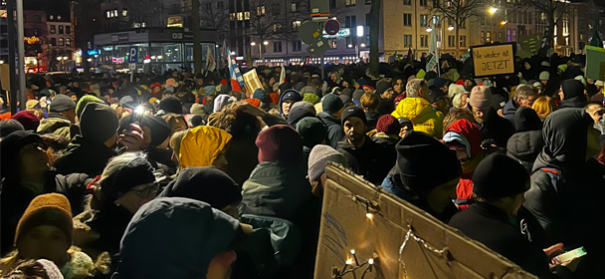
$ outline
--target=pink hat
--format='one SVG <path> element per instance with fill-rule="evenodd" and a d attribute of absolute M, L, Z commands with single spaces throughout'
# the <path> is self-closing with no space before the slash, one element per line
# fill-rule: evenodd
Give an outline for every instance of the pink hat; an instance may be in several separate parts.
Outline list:
<path fill-rule="evenodd" d="M 487 109 L 491 107 L 492 105 L 492 94 L 490 88 L 485 86 L 477 86 L 472 89 L 470 96 L 470 105 L 473 107 L 481 109 Z"/>

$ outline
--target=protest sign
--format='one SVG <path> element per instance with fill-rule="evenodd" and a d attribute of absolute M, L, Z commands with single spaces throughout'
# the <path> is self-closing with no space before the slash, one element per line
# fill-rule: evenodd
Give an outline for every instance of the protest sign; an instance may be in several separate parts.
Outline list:
<path fill-rule="evenodd" d="M 486 46 L 479 46 L 471 47 L 471 56 L 473 60 L 475 77 L 492 76 L 498 75 L 515 74 L 515 59 L 513 46 L 512 42 L 507 44 L 503 44 Z"/>
<path fill-rule="evenodd" d="M 533 54 L 537 53 L 540 48 L 542 40 L 542 37 L 539 35 L 531 35 L 529 36 L 524 38 L 519 41 L 521 46 L 522 50 L 531 52 Z"/>
<path fill-rule="evenodd" d="M 10 90 L 10 69 L 8 64 L 0 64 L 0 82 L 2 86 L 1 90 L 8 91 Z"/>
<path fill-rule="evenodd" d="M 535 277 L 483 245 L 464 236 L 459 232 L 409 203 L 387 193 L 381 188 L 375 186 L 337 165 L 330 163 L 327 168 L 327 179 L 324 190 L 320 232 L 314 279 L 337 278 L 346 279 L 353 278 L 376 279 L 399 278 L 421 278 L 425 279 L 454 278 L 476 279 L 487 278 L 530 279 Z"/>
<path fill-rule="evenodd" d="M 244 74 L 243 75 L 244 80 L 246 88 L 247 88 L 250 95 L 250 96 L 258 89 L 263 89 L 262 83 L 260 81 L 257 74 L 256 69 L 252 69 Z"/>
<path fill-rule="evenodd" d="M 586 46 L 586 67 L 585 72 L 586 74 L 586 78 L 596 80 L 605 81 L 605 49 L 597 47 L 590 46 Z"/>

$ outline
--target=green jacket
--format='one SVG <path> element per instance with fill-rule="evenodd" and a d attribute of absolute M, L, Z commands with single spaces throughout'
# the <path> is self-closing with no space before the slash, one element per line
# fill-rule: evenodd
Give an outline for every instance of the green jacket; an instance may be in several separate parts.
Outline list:
<path fill-rule="evenodd" d="M 281 163 L 267 162 L 263 162 L 256 167 L 248 180 L 244 183 L 242 192 L 243 198 L 240 214 L 250 214 L 281 218 L 297 223 L 302 218 L 307 205 L 312 201 L 311 187 L 301 167 L 297 165 L 286 165 Z"/>

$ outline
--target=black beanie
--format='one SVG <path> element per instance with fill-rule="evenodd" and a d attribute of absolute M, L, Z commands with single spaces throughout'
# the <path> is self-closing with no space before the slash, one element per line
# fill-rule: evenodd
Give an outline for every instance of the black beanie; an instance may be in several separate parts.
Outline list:
<path fill-rule="evenodd" d="M 181 102 L 177 97 L 171 96 L 169 96 L 164 98 L 160 101 L 159 108 L 160 109 L 162 110 L 166 113 L 170 113 L 183 114 L 183 110 Z"/>
<path fill-rule="evenodd" d="M 302 119 L 306 117 L 314 117 L 315 115 L 312 111 L 307 108 L 303 106 L 298 106 L 293 108 L 292 108 L 289 115 L 288 116 L 288 122 L 292 127 L 296 127 L 296 124 Z"/>
<path fill-rule="evenodd" d="M 534 131 L 538 131 L 542 130 L 542 122 L 535 110 L 525 107 L 519 107 L 515 113 L 514 118 L 514 123 L 516 127 L 516 132 Z"/>
<path fill-rule="evenodd" d="M 342 95 L 347 96 L 351 98 L 353 97 L 353 92 L 350 88 L 346 88 L 342 90 L 341 95 L 342 97 Z"/>
<path fill-rule="evenodd" d="M 460 162 L 454 152 L 446 146 L 434 138 L 424 133 L 418 132 L 411 132 L 396 145 L 397 155 L 396 168 L 403 185 L 408 187 L 417 192 L 422 193 L 430 192 L 434 188 L 448 182 L 461 176 L 462 170 Z"/>
<path fill-rule="evenodd" d="M 180 172 L 174 182 L 168 185 L 158 197 L 181 197 L 193 199 L 208 203 L 213 207 L 218 209 L 222 209 L 229 205 L 241 202 L 242 198 L 241 189 L 237 183 L 225 173 L 216 168 L 212 167 L 189 167 Z"/>
<path fill-rule="evenodd" d="M 390 83 L 385 81 L 380 81 L 382 82 L 378 82 L 377 84 L 375 93 L 378 95 L 382 95 L 388 89 L 392 87 Z"/>
<path fill-rule="evenodd" d="M 149 127 L 151 134 L 151 147 L 155 147 L 161 144 L 170 136 L 171 132 L 171 128 L 161 117 L 145 116 L 143 126 Z"/>
<path fill-rule="evenodd" d="M 582 82 L 577 80 L 571 79 L 569 79 L 562 82 L 562 89 L 564 96 L 566 99 L 584 95 L 584 86 Z"/>
<path fill-rule="evenodd" d="M 530 177 L 524 167 L 515 160 L 505 155 L 499 154 L 492 154 L 481 161 L 474 173 L 472 180 L 474 185 L 473 192 L 479 197 L 487 199 L 498 199 L 523 193 L 528 190 Z"/>
<path fill-rule="evenodd" d="M 0 122 L 0 138 L 3 138 L 16 131 L 23 131 L 25 130 L 23 125 L 18 121 L 13 119 L 9 119 L 1 121 Z"/>
<path fill-rule="evenodd" d="M 116 134 L 119 123 L 115 111 L 107 105 L 99 103 L 88 103 L 84 109 L 80 122 L 80 128 L 82 137 L 88 141 L 98 143 L 103 143 Z"/>
<path fill-rule="evenodd" d="M 325 112 L 331 115 L 336 113 L 341 109 L 345 106 L 344 105 L 342 101 L 337 94 L 327 94 L 322 100 L 322 108 L 323 112 Z"/>
<path fill-rule="evenodd" d="M 341 124 L 343 127 L 345 122 L 348 118 L 353 117 L 357 117 L 364 121 L 365 124 L 368 125 L 366 117 L 364 110 L 358 107 L 352 106 L 347 108 L 343 111 L 343 112 L 341 116 Z"/>

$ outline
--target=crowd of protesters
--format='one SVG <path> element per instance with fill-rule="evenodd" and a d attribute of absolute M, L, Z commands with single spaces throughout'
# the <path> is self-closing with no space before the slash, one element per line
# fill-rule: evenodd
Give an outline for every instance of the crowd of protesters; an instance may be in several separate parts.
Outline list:
<path fill-rule="evenodd" d="M 131 75 L 112 73 L 96 74 L 90 77 L 28 75 L 26 108 L 11 116 L 8 100 L 3 96 L 0 137 L 2 191 L 0 195 L 1 216 L 0 271 L 1 278 L 236 278 L 313 278 L 327 162 L 341 165 L 385 191 L 412 204 L 541 278 L 605 278 L 604 260 L 605 240 L 602 236 L 605 209 L 600 203 L 605 194 L 604 82 L 587 79 L 583 70 L 585 56 L 560 57 L 556 55 L 517 60 L 517 74 L 493 77 L 474 77 L 472 60 L 458 61 L 449 56 L 440 60 L 439 73 L 425 70 L 426 61 L 398 61 L 392 64 L 382 63 L 375 74 L 364 64 L 326 66 L 327 77 L 323 79 L 317 66 L 256 67 L 262 87 L 251 92 L 233 92 L 227 69 L 197 75 L 176 71 Z M 556 261 L 557 254 L 583 246 L 588 255 L 565 262 Z"/>

